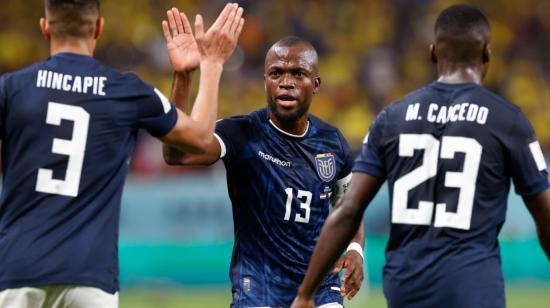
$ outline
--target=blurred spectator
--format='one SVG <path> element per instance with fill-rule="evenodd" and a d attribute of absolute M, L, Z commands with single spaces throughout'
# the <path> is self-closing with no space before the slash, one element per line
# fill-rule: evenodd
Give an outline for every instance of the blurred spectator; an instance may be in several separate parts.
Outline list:
<path fill-rule="evenodd" d="M 321 54 L 320 61 L 321 90 L 312 107 L 312 112 L 340 128 L 348 139 L 352 148 L 358 149 L 374 115 L 393 100 L 434 78 L 435 70 L 429 59 L 428 46 L 432 38 L 432 25 L 437 13 L 448 5 L 450 1 L 406 0 L 295 1 L 291 0 L 265 1 L 243 0 L 239 1 L 246 9 L 246 24 L 241 36 L 240 47 L 226 67 L 222 84 L 220 106 L 220 118 L 243 113 L 265 105 L 263 89 L 263 60 L 268 46 L 284 35 L 299 35 L 312 42 Z M 509 1 L 505 0 L 467 1 L 483 9 L 492 21 L 494 57 L 486 85 L 520 106 L 532 122 L 544 148 L 550 150 L 550 127 L 547 123 L 550 116 L 550 1 L 540 0 Z M 119 0 L 102 2 L 102 12 L 108 19 L 106 35 L 101 41 L 96 55 L 105 63 L 119 69 L 136 71 L 139 75 L 165 92 L 169 94 L 172 77 L 165 52 L 160 23 L 167 9 L 175 5 L 188 14 L 191 20 L 196 13 L 202 12 L 208 25 L 225 1 L 187 0 Z M 42 40 L 37 21 L 43 13 L 41 9 L 43 0 L 2 0 L 0 18 L 0 73 L 14 70 L 42 58 L 47 52 L 47 44 Z M 138 147 L 133 166 L 134 175 L 158 176 L 168 170 L 160 158 L 160 148 L 153 139 L 144 136 Z"/>

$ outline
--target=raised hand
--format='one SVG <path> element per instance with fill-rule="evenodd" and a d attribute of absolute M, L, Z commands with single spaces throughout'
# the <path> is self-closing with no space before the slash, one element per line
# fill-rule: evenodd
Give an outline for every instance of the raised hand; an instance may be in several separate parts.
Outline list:
<path fill-rule="evenodd" d="M 354 251 L 349 251 L 337 261 L 333 272 L 338 274 L 341 270 L 345 270 L 345 271 L 342 277 L 342 283 L 340 291 L 341 296 L 350 300 L 356 295 L 360 288 L 364 278 L 363 269 L 363 257 Z"/>
<path fill-rule="evenodd" d="M 165 37 L 168 54 L 170 61 L 174 70 L 179 73 L 192 71 L 198 67 L 200 62 L 200 53 L 189 22 L 185 14 L 176 8 L 173 8 L 167 12 L 167 17 L 168 21 L 164 20 L 162 22 L 163 32 Z"/>
<path fill-rule="evenodd" d="M 202 16 L 197 14 L 195 21 L 195 27 L 196 41 L 201 57 L 201 62 L 204 61 L 222 64 L 228 59 L 233 52 L 237 44 L 238 39 L 244 24 L 244 20 L 242 17 L 243 9 L 234 3 L 228 3 L 218 17 L 212 26 L 211 26 L 205 34 Z"/>

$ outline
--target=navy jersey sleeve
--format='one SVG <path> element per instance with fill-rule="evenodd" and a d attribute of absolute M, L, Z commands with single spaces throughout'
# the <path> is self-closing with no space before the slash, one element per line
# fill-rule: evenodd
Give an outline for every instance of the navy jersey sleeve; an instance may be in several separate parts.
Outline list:
<path fill-rule="evenodd" d="M 542 152 L 533 129 L 526 117 L 520 112 L 518 112 L 513 130 L 509 134 L 507 148 L 510 160 L 510 165 L 512 177 L 517 194 L 525 196 L 534 195 L 544 190 L 550 186 L 548 182 L 548 176 L 545 159 Z"/>
<path fill-rule="evenodd" d="M 384 128 L 386 124 L 387 113 L 384 109 L 375 119 L 371 126 L 367 135 L 364 140 L 361 152 L 357 158 L 352 172 L 359 172 L 366 173 L 384 179 L 386 178 L 386 170 L 382 159 L 381 146 L 383 142 L 384 134 Z"/>
<path fill-rule="evenodd" d="M 245 116 L 237 116 L 229 118 L 220 120 L 216 123 L 215 133 L 220 141 L 220 144 L 222 149 L 220 158 L 224 159 L 224 161 L 233 157 L 237 157 L 235 155 L 243 146 L 242 142 L 247 139 L 245 126 L 248 120 Z"/>
<path fill-rule="evenodd" d="M 139 86 L 140 88 L 138 92 L 142 94 L 137 97 L 136 105 L 138 120 L 138 127 L 146 129 L 153 137 L 160 137 L 165 135 L 175 126 L 177 119 L 177 114 L 176 109 L 162 93 L 157 89 L 141 81 Z"/>
<path fill-rule="evenodd" d="M 339 180 L 346 177 L 352 172 L 353 164 L 353 157 L 352 152 L 346 140 L 341 133 L 341 132 L 338 131 L 338 136 L 340 140 L 342 147 L 342 152 L 344 164 L 337 178 Z"/>
<path fill-rule="evenodd" d="M 334 205 L 338 199 L 347 191 L 351 180 L 351 174 L 353 166 L 353 158 L 351 150 L 347 142 L 340 132 L 338 130 L 338 137 L 340 141 L 342 148 L 342 158 L 343 164 L 337 176 L 337 180 L 333 186 L 333 191 L 331 197 L 331 203 Z"/>

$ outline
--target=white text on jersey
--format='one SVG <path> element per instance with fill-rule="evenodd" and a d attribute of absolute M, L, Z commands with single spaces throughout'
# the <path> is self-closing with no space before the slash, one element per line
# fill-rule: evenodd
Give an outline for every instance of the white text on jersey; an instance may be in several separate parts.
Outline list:
<path fill-rule="evenodd" d="M 287 161 L 280 160 L 279 158 L 276 158 L 268 154 L 263 153 L 262 151 L 258 151 L 258 155 L 262 158 L 266 160 L 270 161 L 284 167 L 291 167 L 291 163 Z"/>
<path fill-rule="evenodd" d="M 460 121 L 475 122 L 482 125 L 486 123 L 488 116 L 490 110 L 486 107 L 481 107 L 476 104 L 465 102 L 448 106 L 431 103 L 428 107 L 427 115 L 424 117 L 428 122 L 435 123 L 444 124 L 448 122 L 456 122 Z M 405 118 L 406 121 L 420 120 L 424 119 L 419 115 L 420 103 L 417 103 L 408 105 Z"/>
<path fill-rule="evenodd" d="M 104 89 L 107 77 L 97 76 L 75 76 L 44 70 L 39 70 L 37 76 L 37 81 L 36 86 L 39 88 L 48 88 L 70 92 L 99 95 L 100 96 L 106 96 Z"/>

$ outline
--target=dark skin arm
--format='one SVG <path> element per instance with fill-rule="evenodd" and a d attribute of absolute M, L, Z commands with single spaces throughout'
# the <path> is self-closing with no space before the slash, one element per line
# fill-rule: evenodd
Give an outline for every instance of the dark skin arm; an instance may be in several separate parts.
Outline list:
<path fill-rule="evenodd" d="M 295 308 L 304 307 L 314 307 L 314 295 L 320 284 L 325 276 L 339 256 L 353 237 L 361 223 L 364 211 L 369 202 L 372 200 L 384 182 L 382 179 L 363 173 L 355 173 L 351 181 L 350 188 L 338 202 L 339 207 L 330 215 L 324 225 L 319 239 L 311 260 L 305 277 L 298 291 L 298 293 L 291 307 Z"/>
<path fill-rule="evenodd" d="M 189 91 L 193 72 L 199 67 L 201 56 L 201 52 L 193 34 L 188 20 L 185 14 L 174 8 L 167 12 L 167 20 L 163 21 L 162 25 L 164 34 L 167 42 L 167 50 L 174 72 L 172 91 L 170 96 L 170 100 L 175 103 L 177 108 L 186 112 L 190 109 L 189 98 Z M 171 165 L 209 165 L 219 159 L 221 149 L 218 141 L 210 134 L 207 139 L 207 142 L 201 147 L 201 151 L 191 151 L 165 143 L 163 146 L 163 155 L 166 162 Z M 232 16 L 236 19 L 240 20 L 233 30 L 238 37 L 243 25 L 242 14 L 242 8 L 237 9 L 234 5 Z M 200 114 L 204 112 L 199 105 L 195 104 L 192 109 L 192 119 L 197 120 L 198 116 L 193 117 L 194 114 Z M 228 4 L 223 11 L 230 11 L 232 6 Z M 212 131 L 215 124 L 212 121 Z M 224 12 L 217 18 L 220 19 Z M 215 117 L 211 120 L 215 121 Z"/>
<path fill-rule="evenodd" d="M 343 256 L 339 258 L 334 267 L 333 273 L 337 274 L 344 269 L 346 270 L 342 276 L 342 285 L 340 291 L 341 296 L 350 300 L 357 294 L 362 284 L 364 278 L 363 263 L 363 258 L 358 252 L 351 250 Z M 358 242 L 364 249 L 365 233 L 364 221 L 361 221 L 360 225 L 351 242 Z M 341 203 L 338 202 L 334 209 Z"/>
<path fill-rule="evenodd" d="M 522 197 L 528 209 L 535 221 L 537 228 L 537 232 L 539 241 L 548 259 L 550 260 L 550 187 L 544 191 L 536 195 L 532 196 L 528 196 Z"/>
<path fill-rule="evenodd" d="M 221 152 L 220 144 L 216 138 L 212 138 L 210 143 L 206 147 L 205 152 L 201 154 L 186 153 L 175 147 L 163 143 L 163 156 L 166 163 L 170 165 L 210 165 L 219 159 Z M 170 99 L 172 102 L 176 102 L 177 107 L 182 110 L 186 110 L 190 107 L 188 101 L 190 84 L 192 79 L 192 71 L 179 72 L 174 73 L 172 89 Z"/>

